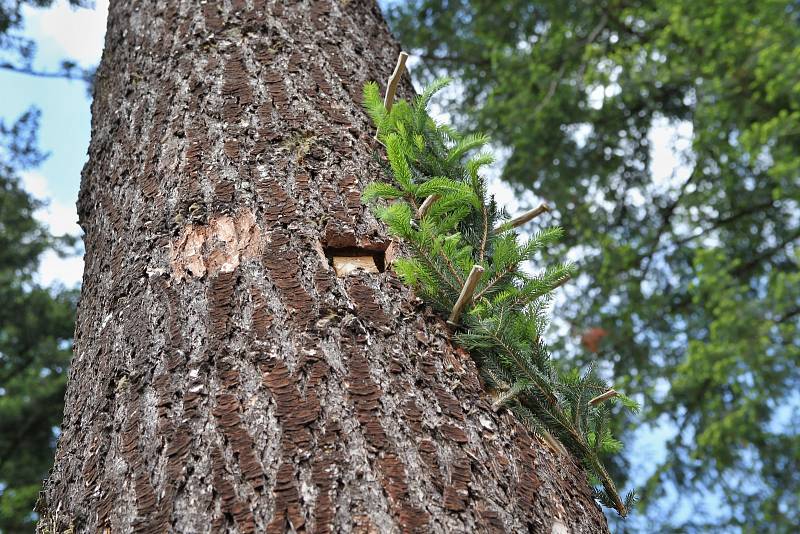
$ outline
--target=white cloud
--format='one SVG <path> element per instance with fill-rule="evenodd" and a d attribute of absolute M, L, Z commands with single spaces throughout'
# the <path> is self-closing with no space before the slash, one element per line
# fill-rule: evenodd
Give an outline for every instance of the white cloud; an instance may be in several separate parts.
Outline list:
<path fill-rule="evenodd" d="M 80 235 L 81 230 L 77 222 L 78 218 L 75 205 L 68 205 L 52 199 L 52 195 L 46 178 L 37 172 L 25 172 L 21 174 L 22 184 L 25 190 L 35 198 L 45 203 L 35 214 L 36 218 L 45 224 L 54 235 Z"/>
<path fill-rule="evenodd" d="M 48 251 L 43 254 L 40 261 L 40 266 L 38 274 L 38 280 L 42 285 L 47 286 L 56 285 L 60 284 L 66 287 L 74 287 L 81 283 L 83 271 L 83 257 L 79 256 L 59 257 L 54 251 Z"/>
<path fill-rule="evenodd" d="M 95 0 L 95 9 L 72 8 L 66 0 L 57 0 L 50 8 L 33 8 L 26 5 L 23 10 L 25 25 L 25 34 L 36 41 L 39 52 L 39 59 L 49 64 L 60 59 L 72 59 L 84 66 L 96 65 L 99 61 L 103 46 L 108 8 L 108 0 Z"/>
<path fill-rule="evenodd" d="M 36 64 L 45 70 L 52 69 L 64 59 L 74 60 L 85 67 L 95 66 L 99 61 L 102 53 L 108 8 L 108 0 L 95 0 L 94 9 L 72 8 L 66 0 L 56 0 L 52 6 L 47 8 L 35 8 L 28 5 L 23 5 L 24 34 L 35 41 L 37 46 Z M 73 202 L 63 202 L 53 198 L 53 178 L 36 172 L 22 173 L 22 186 L 34 197 L 44 202 L 44 206 L 35 212 L 35 217 L 47 226 L 51 234 L 81 236 L 81 231 L 77 223 L 77 212 Z M 46 286 L 57 284 L 72 287 L 80 283 L 83 269 L 83 258 L 79 256 L 61 257 L 51 250 L 42 255 L 36 281 Z"/>
<path fill-rule="evenodd" d="M 21 177 L 23 188 L 34 197 L 39 200 L 46 199 L 50 193 L 47 180 L 43 175 L 35 172 L 24 172 Z"/>
<path fill-rule="evenodd" d="M 46 204 L 36 211 L 35 217 L 47 226 L 52 234 L 60 236 L 67 234 L 75 236 L 81 236 L 81 230 L 77 222 L 77 213 L 75 205 L 69 205 L 53 200 L 45 177 L 35 172 L 26 172 L 21 175 L 23 187 L 35 198 L 42 201 Z M 81 280 L 83 268 L 83 258 L 78 256 L 61 257 L 53 251 L 49 251 L 42 255 L 38 274 L 39 282 L 46 286 L 56 283 L 69 287 L 77 285 Z"/>
<path fill-rule="evenodd" d="M 48 225 L 51 231 L 55 235 L 62 235 L 66 234 L 75 235 L 80 235 L 81 230 L 77 222 L 78 218 L 75 206 L 67 205 L 60 202 L 51 201 L 48 206 L 39 211 L 44 212 L 39 216 L 43 222 Z"/>

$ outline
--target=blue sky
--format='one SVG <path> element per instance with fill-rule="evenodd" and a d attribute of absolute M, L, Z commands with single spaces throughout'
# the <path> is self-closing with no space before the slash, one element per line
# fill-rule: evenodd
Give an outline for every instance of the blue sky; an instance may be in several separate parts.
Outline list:
<path fill-rule="evenodd" d="M 75 207 L 80 180 L 80 172 L 85 162 L 90 135 L 90 102 L 85 82 L 37 78 L 0 69 L 0 117 L 9 122 L 34 105 L 42 109 L 41 126 L 39 132 L 40 148 L 50 155 L 41 166 L 22 174 L 23 182 L 27 190 L 49 204 L 37 214 L 57 234 L 80 234 Z M 61 59 L 70 58 L 87 68 L 99 62 L 102 49 L 108 0 L 96 0 L 96 9 L 72 9 L 65 0 L 58 0 L 51 9 L 38 9 L 25 6 L 23 12 L 25 23 L 24 34 L 37 42 L 36 67 L 42 70 L 54 70 L 59 64 Z M 60 283 L 70 287 L 79 283 L 82 270 L 82 259 L 78 257 L 62 258 L 49 252 L 43 259 L 39 272 L 40 281 L 45 284 Z"/>

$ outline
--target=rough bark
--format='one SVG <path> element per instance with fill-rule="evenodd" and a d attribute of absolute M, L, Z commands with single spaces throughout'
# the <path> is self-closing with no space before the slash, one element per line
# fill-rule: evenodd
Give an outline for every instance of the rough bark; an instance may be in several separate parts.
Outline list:
<path fill-rule="evenodd" d="M 373 131 L 360 105 L 363 82 L 387 79 L 398 51 L 373 0 L 295 2 L 162 0 L 111 2 L 104 56 L 96 78 L 92 139 L 78 204 L 85 235 L 86 265 L 64 421 L 54 468 L 40 499 L 40 530 L 90 532 L 497 532 L 604 532 L 608 528 L 579 467 L 530 436 L 508 413 L 492 413 L 469 356 L 451 346 L 444 322 L 424 308 L 391 272 L 354 271 L 337 277 L 330 256 L 379 255 L 388 243 L 385 232 L 360 204 L 360 191 L 381 172 L 373 159 Z"/>

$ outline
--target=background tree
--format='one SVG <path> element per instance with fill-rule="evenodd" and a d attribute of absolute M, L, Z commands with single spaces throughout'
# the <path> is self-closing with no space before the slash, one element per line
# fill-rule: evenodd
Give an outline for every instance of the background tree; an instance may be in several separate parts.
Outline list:
<path fill-rule="evenodd" d="M 502 178 L 551 202 L 584 274 L 558 315 L 571 323 L 577 341 L 563 348 L 578 361 L 614 360 L 608 374 L 628 391 L 643 392 L 646 421 L 676 429 L 664 462 L 657 466 L 644 494 L 644 505 L 656 503 L 667 487 L 688 498 L 692 514 L 671 513 L 660 505 L 651 509 L 652 529 L 708 527 L 757 530 L 768 523 L 776 531 L 788 531 L 800 522 L 800 451 L 797 412 L 800 304 L 798 261 L 800 174 L 800 9 L 796 1 L 555 2 L 551 1 L 414 0 L 393 5 L 389 16 L 402 41 L 422 55 L 422 73 L 430 76 L 448 72 L 463 81 L 463 94 L 458 96 L 465 123 L 490 133 L 496 142 L 511 149 Z M 659 176 L 652 167 L 653 129 L 669 125 L 689 137 L 681 149 L 682 164 L 669 176 Z"/>
<path fill-rule="evenodd" d="M 339 532 L 608 531 L 582 471 L 568 456 L 561 456 L 530 436 L 510 413 L 493 413 L 469 356 L 452 348 L 443 320 L 423 307 L 391 272 L 380 272 L 388 238 L 360 201 L 362 188 L 380 175 L 373 129 L 361 106 L 364 82 L 387 78 L 398 52 L 374 0 L 291 2 L 206 2 L 174 0 L 161 2 L 112 2 L 103 58 L 95 81 L 92 138 L 77 205 L 86 245 L 85 269 L 63 425 L 54 467 L 39 504 L 40 531 L 187 532 Z M 375 268 L 343 275 L 333 267 L 354 254 Z"/>
<path fill-rule="evenodd" d="M 0 532 L 20 532 L 33 530 L 33 506 L 52 459 L 56 436 L 54 432 L 60 422 L 73 329 L 75 292 L 41 287 L 34 280 L 40 254 L 58 244 L 33 216 L 39 204 L 20 187 L 17 172 L 40 162 L 42 156 L 34 147 L 38 114 L 31 110 L 9 126 L 0 121 L 0 303 L 0 442 Z"/>
<path fill-rule="evenodd" d="M 54 248 L 68 253 L 69 240 L 53 238 L 35 218 L 35 211 L 42 206 L 20 186 L 19 173 L 37 165 L 46 157 L 37 149 L 36 138 L 40 113 L 35 107 L 11 122 L 0 118 L 0 303 L 0 456 L 0 532 L 29 532 L 33 530 L 35 517 L 33 509 L 41 484 L 52 464 L 58 425 L 62 416 L 68 364 L 70 360 L 76 291 L 41 287 L 35 277 L 42 252 Z M 22 9 L 24 5 L 48 7 L 53 0 L 19 1 L 0 1 L 0 69 L 36 76 L 89 79 L 90 72 L 78 69 L 67 60 L 55 71 L 41 71 L 34 68 L 35 43 L 19 34 L 23 24 Z M 85 2 L 70 0 L 72 5 L 79 6 Z"/>

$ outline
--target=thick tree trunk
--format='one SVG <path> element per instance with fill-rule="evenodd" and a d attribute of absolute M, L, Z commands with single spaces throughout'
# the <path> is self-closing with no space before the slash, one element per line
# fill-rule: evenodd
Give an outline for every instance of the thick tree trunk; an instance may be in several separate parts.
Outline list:
<path fill-rule="evenodd" d="M 233 0 L 199 3 L 195 0 L 121 1 L 111 2 L 104 56 L 96 79 L 92 139 L 78 206 L 86 243 L 86 266 L 64 422 L 53 471 L 40 500 L 40 530 L 90 532 L 480 532 L 604 532 L 607 524 L 574 460 L 556 454 L 523 430 L 508 413 L 492 413 L 469 357 L 450 345 L 444 323 L 423 309 L 392 273 L 355 272 L 339 278 L 330 263 L 333 255 L 374 254 L 379 264 L 387 236 L 360 204 L 360 190 L 380 172 L 372 157 L 374 132 L 359 104 L 364 81 L 387 79 L 398 51 L 373 0 L 295 1 Z"/>

